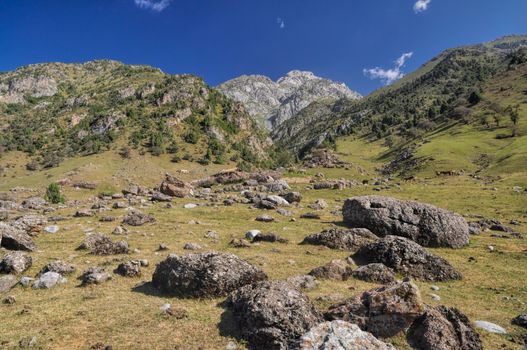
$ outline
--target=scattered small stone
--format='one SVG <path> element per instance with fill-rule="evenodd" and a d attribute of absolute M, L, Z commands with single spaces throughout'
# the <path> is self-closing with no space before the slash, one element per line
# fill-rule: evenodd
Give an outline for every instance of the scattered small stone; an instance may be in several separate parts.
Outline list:
<path fill-rule="evenodd" d="M 203 248 L 199 245 L 200 244 L 190 242 L 184 245 L 183 249 L 188 250 L 199 250 Z"/>
<path fill-rule="evenodd" d="M 82 210 L 78 210 L 74 215 L 75 217 L 80 218 L 92 217 L 95 215 L 91 210 L 87 209 L 80 209 Z"/>
<path fill-rule="evenodd" d="M 213 239 L 214 240 L 218 240 L 219 238 L 219 234 L 215 231 L 209 231 L 205 234 L 205 238 Z"/>
<path fill-rule="evenodd" d="M 272 222 L 276 220 L 271 216 L 269 215 L 261 215 L 255 218 L 257 219 L 254 220 L 261 222 Z"/>
<path fill-rule="evenodd" d="M 273 233 L 269 233 L 265 234 L 263 233 L 259 233 L 261 234 L 256 235 L 253 240 L 252 242 L 254 243 L 259 242 L 268 242 L 275 243 L 273 242 L 284 243 L 288 243 L 288 240 Z"/>
<path fill-rule="evenodd" d="M 479 320 L 474 322 L 475 329 L 476 328 L 482 329 L 484 330 L 491 333 L 502 334 L 507 334 L 507 331 L 502 327 L 496 324 L 486 321 Z"/>
<path fill-rule="evenodd" d="M 278 208 L 277 211 L 277 213 L 283 216 L 287 217 L 291 217 L 293 215 L 292 212 L 286 209 L 282 208 Z"/>
<path fill-rule="evenodd" d="M 37 337 L 33 336 L 29 336 L 27 337 L 21 338 L 19 341 L 19 348 L 30 348 L 36 345 L 37 343 Z"/>
<path fill-rule="evenodd" d="M 20 279 L 20 284 L 24 287 L 29 287 L 35 279 L 30 277 L 25 276 Z"/>
<path fill-rule="evenodd" d="M 34 289 L 50 289 L 54 287 L 58 284 L 63 284 L 67 282 L 67 281 L 68 280 L 58 273 L 49 271 L 43 274 L 37 279 L 34 281 L 33 286 Z"/>
<path fill-rule="evenodd" d="M 440 290 L 440 287 L 436 286 L 437 285 L 433 285 L 429 288 L 431 288 L 431 290 L 438 291 Z"/>
<path fill-rule="evenodd" d="M 327 208 L 328 206 L 327 202 L 323 199 L 317 199 L 315 202 L 309 205 L 308 204 L 308 208 L 315 210 L 322 210 Z"/>
<path fill-rule="evenodd" d="M 138 211 L 132 211 L 124 217 L 123 222 L 123 223 L 127 224 L 131 226 L 141 226 L 148 223 L 152 223 L 156 220 L 151 216 L 142 213 Z"/>
<path fill-rule="evenodd" d="M 59 230 L 59 226 L 55 225 L 50 225 L 52 226 L 46 226 L 44 229 L 44 231 L 49 233 L 54 234 L 58 232 Z"/>
<path fill-rule="evenodd" d="M 160 245 L 159 243 L 158 251 L 164 251 L 169 250 L 169 248 L 165 243 L 161 243 Z"/>
<path fill-rule="evenodd" d="M 2 302 L 7 305 L 12 305 L 16 303 L 16 298 L 13 296 L 8 296 L 4 298 Z"/>
<path fill-rule="evenodd" d="M 251 246 L 250 242 L 244 239 L 240 239 L 234 238 L 236 239 L 232 239 L 229 243 L 230 246 L 234 248 L 247 248 Z"/>
<path fill-rule="evenodd" d="M 111 275 L 106 272 L 104 268 L 96 267 L 91 267 L 84 271 L 80 278 L 82 282 L 81 285 L 100 284 L 109 280 L 112 278 Z"/>
<path fill-rule="evenodd" d="M 245 238 L 252 241 L 257 235 L 261 234 L 261 231 L 257 230 L 251 230 L 247 232 L 246 231 Z"/>
<path fill-rule="evenodd" d="M 189 204 L 185 204 L 184 207 L 186 209 L 192 209 L 198 207 L 198 205 L 194 203 L 187 203 Z"/>
<path fill-rule="evenodd" d="M 141 264 L 140 261 L 131 260 L 126 262 L 119 264 L 115 272 L 125 277 L 137 277 L 141 275 L 141 271 L 140 268 Z"/>
<path fill-rule="evenodd" d="M 18 281 L 15 275 L 3 275 L 1 276 L 0 277 L 0 293 L 4 293 L 10 290 L 15 286 L 17 285 Z"/>
<path fill-rule="evenodd" d="M 520 314 L 512 320 L 512 324 L 523 327 L 523 328 L 527 328 L 527 314 Z"/>
<path fill-rule="evenodd" d="M 440 301 L 441 299 L 441 297 L 440 296 L 436 294 L 430 293 L 429 296 L 430 296 L 432 300 L 436 301 Z"/>
<path fill-rule="evenodd" d="M 311 212 L 309 212 L 301 215 L 300 218 L 307 219 L 312 219 L 319 220 L 321 218 L 319 214 Z"/>

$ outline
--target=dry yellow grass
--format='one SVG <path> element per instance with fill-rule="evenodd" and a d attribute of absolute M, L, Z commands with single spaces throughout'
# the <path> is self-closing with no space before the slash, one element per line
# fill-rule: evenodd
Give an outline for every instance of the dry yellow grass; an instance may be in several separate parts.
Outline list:
<path fill-rule="evenodd" d="M 70 261 L 79 269 L 65 284 L 50 290 L 39 291 L 17 287 L 10 292 L 17 300 L 16 305 L 0 305 L 0 348 L 15 348 L 22 337 L 36 336 L 42 349 L 90 349 L 98 344 L 111 345 L 115 349 L 224 349 L 230 339 L 220 329 L 232 327 L 229 316 L 220 305 L 223 299 L 195 300 L 164 297 L 141 282 L 150 280 L 156 264 L 167 256 L 168 252 L 157 252 L 159 243 L 167 243 L 170 253 L 184 254 L 183 245 L 187 242 L 197 242 L 206 250 L 231 252 L 259 266 L 274 280 L 305 273 L 331 259 L 347 257 L 349 253 L 298 244 L 304 237 L 341 221 L 341 217 L 332 215 L 331 210 L 340 209 L 344 198 L 373 193 L 372 187 L 359 186 L 344 190 L 308 190 L 306 181 L 296 180 L 292 187 L 304 195 L 303 206 L 321 197 L 330 203 L 321 220 L 299 220 L 294 222 L 275 213 L 269 213 L 280 221 L 273 223 L 259 223 L 253 219 L 264 211 L 251 209 L 247 205 L 183 208 L 184 203 L 201 202 L 191 199 L 176 199 L 171 210 L 160 203 L 141 210 L 154 216 L 158 223 L 131 229 L 126 238 L 132 248 L 140 251 L 129 256 L 98 257 L 74 249 L 82 242 L 86 229 L 109 234 L 118 223 L 100 223 L 97 218 L 71 218 L 76 208 L 60 209 L 53 214 L 71 217 L 67 221 L 57 223 L 62 228 L 58 234 L 41 233 L 36 240 L 39 250 L 33 254 L 34 266 L 24 274 L 33 276 L 47 263 L 59 258 Z M 510 324 L 510 319 L 526 309 L 527 288 L 525 284 L 527 267 L 527 244 L 524 240 L 496 238 L 485 233 L 471 238 L 470 246 L 461 250 L 432 249 L 448 260 L 466 276 L 463 281 L 436 283 L 440 288 L 441 304 L 458 307 L 473 320 L 482 319 L 497 323 L 509 330 L 511 337 L 480 333 L 486 349 L 521 349 L 520 345 L 510 340 L 522 332 Z M 129 181 L 150 186 L 157 185 L 166 171 L 176 174 L 178 168 L 191 171 L 181 176 L 188 180 L 218 171 L 218 166 L 203 167 L 190 163 L 172 164 L 165 158 L 146 157 L 123 161 L 111 152 L 101 155 L 68 161 L 59 168 L 27 175 L 21 157 L 9 159 L 14 165 L 0 183 L 0 191 L 16 186 L 34 187 L 42 191 L 46 185 L 77 169 L 71 178 L 98 182 L 100 188 L 94 191 L 65 189 L 66 198 L 82 200 L 87 207 L 100 190 L 119 190 Z M 518 219 L 525 222 L 527 193 L 516 194 L 511 188 L 518 178 L 515 174 L 489 185 L 468 177 L 438 178 L 402 184 L 400 189 L 394 188 L 379 193 L 405 199 L 416 199 L 456 211 L 466 216 L 477 214 L 502 220 Z M 89 266 L 104 265 L 110 272 L 121 262 L 131 258 L 149 259 L 151 266 L 144 268 L 142 278 L 126 278 L 115 275 L 111 282 L 92 287 L 79 287 L 78 274 Z M 325 295 L 350 297 L 375 285 L 353 280 L 344 282 L 322 281 L 318 288 L 307 293 L 312 300 Z M 235 249 L 227 246 L 232 237 L 241 238 L 248 229 L 274 232 L 290 240 L 289 244 L 262 243 L 246 249 Z M 354 179 L 371 178 L 375 164 L 365 159 L 361 163 L 371 174 L 363 175 L 341 169 L 310 169 L 303 178 L 317 172 L 326 173 L 328 177 Z M 158 307 L 167 302 L 187 310 L 189 318 L 178 320 L 162 315 Z M 429 297 L 431 283 L 418 283 L 426 303 L 439 304 Z M 209 229 L 219 232 L 220 240 L 216 243 L 203 237 Z M 390 340 L 399 348 L 406 349 L 407 345 L 403 336 Z M 114 210 L 99 215 L 114 215 L 122 218 L 125 210 Z M 308 208 L 293 208 L 296 218 Z M 320 308 L 328 307 L 328 303 L 315 301 Z M 488 252 L 487 245 L 496 246 L 496 252 Z M 518 231 L 527 232 L 524 222 Z M 488 187 L 496 187 L 497 191 L 484 190 Z M 477 262 L 468 262 L 469 257 L 475 257 Z M 124 237 L 112 236 L 116 241 Z M 194 219 L 200 224 L 189 224 Z"/>

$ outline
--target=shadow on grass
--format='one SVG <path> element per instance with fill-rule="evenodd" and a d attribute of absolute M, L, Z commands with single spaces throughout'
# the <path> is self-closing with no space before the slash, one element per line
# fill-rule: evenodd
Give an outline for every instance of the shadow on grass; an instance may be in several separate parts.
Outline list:
<path fill-rule="evenodd" d="M 149 296 L 163 297 L 164 295 L 156 288 L 154 286 L 152 282 L 144 282 L 137 285 L 132 288 L 132 292 L 140 293 Z"/>
<path fill-rule="evenodd" d="M 228 306 L 227 301 L 223 301 L 217 305 L 223 309 L 218 326 L 219 331 L 221 336 L 225 337 L 229 337 L 235 339 L 239 341 L 242 340 L 241 336 L 241 332 L 236 321 L 232 311 Z"/>

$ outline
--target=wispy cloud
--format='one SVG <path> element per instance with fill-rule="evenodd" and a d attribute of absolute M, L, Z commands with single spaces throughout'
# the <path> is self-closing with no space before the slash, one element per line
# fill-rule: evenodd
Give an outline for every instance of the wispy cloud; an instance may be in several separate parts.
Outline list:
<path fill-rule="evenodd" d="M 419 0 L 415 3 L 413 8 L 416 13 L 422 12 L 427 10 L 429 5 L 431 2 L 431 0 Z"/>
<path fill-rule="evenodd" d="M 380 79 L 386 86 L 401 78 L 405 75 L 401 70 L 404 66 L 407 60 L 411 58 L 414 52 L 407 52 L 409 53 L 404 53 L 394 62 L 395 66 L 390 69 L 385 69 L 378 67 L 367 69 L 363 69 L 363 74 L 373 79 Z"/>
<path fill-rule="evenodd" d="M 285 22 L 282 18 L 278 17 L 277 20 L 277 24 L 278 24 L 280 29 L 284 29 L 285 27 Z"/>
<path fill-rule="evenodd" d="M 160 12 L 167 8 L 170 4 L 171 0 L 134 0 L 135 4 L 139 7 L 143 9 L 154 10 L 152 11 Z"/>

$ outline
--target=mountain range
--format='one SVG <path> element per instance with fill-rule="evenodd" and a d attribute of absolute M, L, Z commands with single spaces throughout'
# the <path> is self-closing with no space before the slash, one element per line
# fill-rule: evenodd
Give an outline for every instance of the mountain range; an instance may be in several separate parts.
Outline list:
<path fill-rule="evenodd" d="M 216 87 L 227 96 L 245 105 L 248 112 L 257 120 L 271 130 L 294 116 L 312 103 L 323 100 L 336 100 L 344 98 L 352 100 L 361 99 L 361 95 L 349 89 L 345 84 L 318 77 L 311 72 L 294 70 L 290 72 L 275 82 L 266 76 L 256 75 L 246 75 L 228 81 Z"/>
<path fill-rule="evenodd" d="M 399 160 L 393 171 L 411 170 L 422 146 L 433 141 L 426 135 L 436 135 L 441 130 L 459 130 L 468 125 L 477 132 L 490 129 L 493 123 L 500 133 L 501 147 L 522 141 L 525 133 L 523 122 L 512 122 L 511 114 L 523 115 L 525 109 L 527 37 L 518 35 L 501 38 L 491 42 L 446 50 L 400 80 L 363 97 L 343 84 L 319 77 L 310 72 L 292 71 L 276 81 L 261 75 L 242 76 L 228 81 L 215 88 L 208 86 L 201 78 L 191 75 L 169 75 L 153 67 L 132 65 L 106 60 L 75 64 L 51 63 L 31 65 L 0 74 L 0 152 L 23 151 L 33 157 L 32 168 L 56 166 L 63 159 L 115 149 L 129 148 L 154 154 L 171 153 L 175 162 L 181 159 L 221 163 L 233 161 L 239 165 L 273 167 L 290 163 L 297 156 L 302 157 L 316 147 L 331 147 L 337 138 L 348 135 L 383 141 L 390 149 L 386 161 Z M 422 159 L 433 159 L 435 155 L 425 154 Z M 476 152 L 472 157 L 475 163 L 480 155 Z"/>

